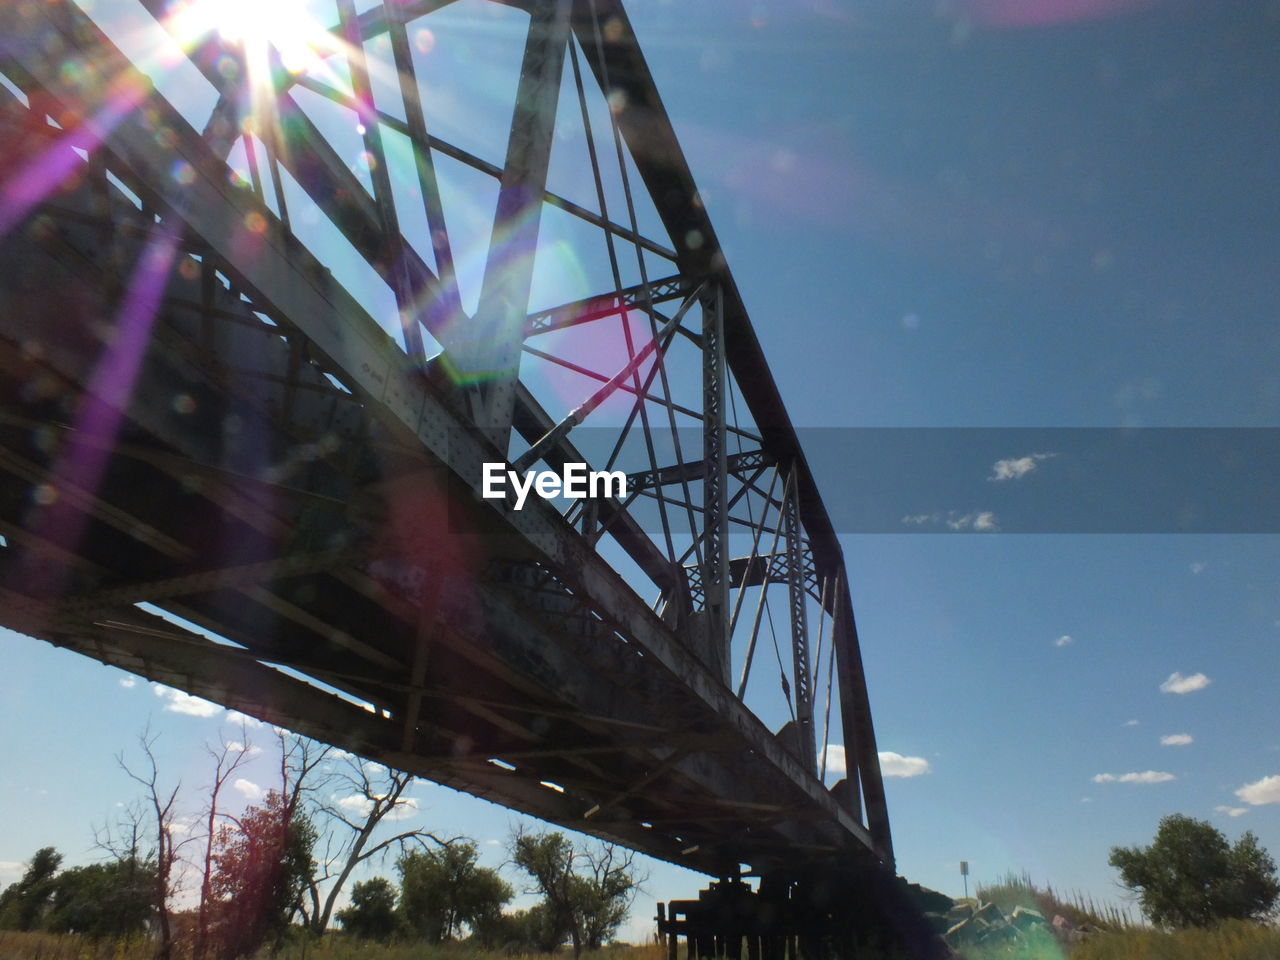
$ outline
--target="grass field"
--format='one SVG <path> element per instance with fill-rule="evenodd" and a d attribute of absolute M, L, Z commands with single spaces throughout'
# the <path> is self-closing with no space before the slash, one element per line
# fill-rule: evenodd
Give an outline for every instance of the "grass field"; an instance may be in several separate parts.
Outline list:
<path fill-rule="evenodd" d="M 1280 929 L 1233 921 L 1210 930 L 1189 930 L 1170 933 L 1137 928 L 1101 931 L 1074 945 L 1061 945 L 1049 932 L 1017 944 L 965 949 L 961 954 L 963 960 L 1280 960 Z M 277 960 L 547 960 L 547 955 L 515 956 L 471 949 L 463 943 L 430 948 L 419 943 L 385 945 L 332 936 L 318 942 L 294 943 L 274 955 Z M 153 960 L 153 946 L 145 943 L 93 943 L 78 937 L 0 931 L 0 960 Z M 621 946 L 583 955 L 584 960 L 664 960 L 665 954 L 659 947 L 651 946 Z M 572 957 L 567 950 L 555 956 L 562 958 Z M 267 960 L 269 953 L 264 950 L 257 960 Z"/>
<path fill-rule="evenodd" d="M 475 949 L 462 942 L 430 947 L 419 942 L 399 944 L 382 944 L 333 935 L 318 941 L 300 941 L 286 946 L 274 954 L 264 949 L 258 956 L 263 960 L 271 956 L 276 960 L 547 960 L 552 955 L 540 954 L 525 955 Z M 0 930 L 0 960 L 154 960 L 154 946 L 146 942 L 108 942 L 94 943 L 81 937 Z M 600 951 L 584 953 L 581 960 L 664 960 L 665 952 L 655 945 L 638 946 L 618 945 Z M 571 960 L 572 954 L 566 949 L 554 957 Z M 175 952 L 173 960 L 185 960 L 181 952 Z"/>

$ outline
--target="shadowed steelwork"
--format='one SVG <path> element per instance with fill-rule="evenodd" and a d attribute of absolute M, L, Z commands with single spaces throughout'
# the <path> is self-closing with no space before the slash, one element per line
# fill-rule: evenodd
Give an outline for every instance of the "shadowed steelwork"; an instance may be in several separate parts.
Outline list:
<path fill-rule="evenodd" d="M 137 22 L 180 43 L 188 72 L 213 88 L 212 108 L 127 59 L 94 21 L 68 2 L 13 3 L 0 10 L 0 71 L 21 96 L 0 90 L 5 187 L 0 237 L 0 530 L 10 544 L 0 560 L 6 626 L 482 797 L 719 877 L 801 875 L 893 865 L 892 845 L 849 588 L 839 545 L 626 15 L 615 0 L 562 0 L 497 6 L 502 23 L 524 31 L 502 164 L 442 139 L 452 122 L 417 73 L 445 55 L 451 26 L 488 3 L 389 3 L 364 10 L 338 0 L 329 22 L 274 36 L 268 24 L 237 36 L 219 30 L 213 0 L 171 9 L 161 0 L 121 4 Z M 483 463 L 560 469 L 566 462 L 631 473 L 626 498 L 505 502 L 479 496 Z M 483 248 L 467 249 L 460 212 L 495 199 Z M 830 790 L 824 783 L 828 742 L 844 743 L 849 771 Z M 584 453 L 573 430 L 584 421 L 613 442 Z M 461 170 L 494 186 L 476 195 Z"/>

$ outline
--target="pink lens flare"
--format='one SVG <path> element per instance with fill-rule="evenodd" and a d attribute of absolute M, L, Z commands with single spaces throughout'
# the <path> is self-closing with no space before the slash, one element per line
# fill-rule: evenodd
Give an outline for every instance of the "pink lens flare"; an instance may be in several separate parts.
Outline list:
<path fill-rule="evenodd" d="M 969 0 L 970 12 L 977 21 L 989 26 L 1009 28 L 1029 28 L 1053 26 L 1111 18 L 1147 9 L 1160 4 L 1163 0 Z"/>

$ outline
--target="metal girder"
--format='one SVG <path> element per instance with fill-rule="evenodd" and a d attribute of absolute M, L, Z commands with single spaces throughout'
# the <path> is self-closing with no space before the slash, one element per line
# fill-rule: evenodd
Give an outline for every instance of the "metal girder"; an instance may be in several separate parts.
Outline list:
<path fill-rule="evenodd" d="M 735 558 L 730 561 L 729 574 L 732 583 L 739 589 L 759 586 L 773 579 L 773 571 L 780 568 L 785 569 L 786 553 Z"/>
<path fill-rule="evenodd" d="M 638 284 L 619 291 L 569 303 L 528 315 L 526 322 L 526 336 L 541 334 L 620 314 L 633 309 L 646 309 L 651 305 L 679 299 L 684 295 L 684 282 L 682 276 L 677 275 L 645 284 Z"/>
<path fill-rule="evenodd" d="M 807 596 L 803 581 L 804 562 L 801 541 L 802 537 L 798 512 L 796 471 L 792 465 L 789 493 L 784 499 L 782 518 L 786 544 L 786 576 L 788 587 L 792 648 L 794 708 L 801 758 L 812 770 L 816 770 L 815 732 L 813 720 L 813 700 L 810 679 L 809 644 L 807 617 Z"/>
<path fill-rule="evenodd" d="M 621 0 L 577 0 L 574 27 L 591 70 L 603 88 L 617 91 L 621 107 L 614 116 L 651 196 L 662 198 L 657 210 L 669 235 L 677 240 L 677 264 L 688 277 L 717 276 L 723 300 L 726 361 L 763 440 L 763 447 L 780 462 L 794 464 L 797 477 L 797 503 L 813 559 L 813 580 L 843 571 L 842 551 L 778 391 L 731 275 L 724 268 L 720 247 L 627 16 Z M 847 743 L 855 743 L 853 714 L 864 716 L 868 730 L 872 724 L 864 680 L 859 669 L 841 679 Z M 882 853 L 891 859 L 892 849 L 882 788 L 877 797 L 868 796 L 868 817 L 877 823 L 877 843 Z M 879 787 L 878 763 L 863 731 L 863 779 Z M 845 631 L 838 656 L 861 663 L 856 632 Z M 611 25 L 606 33 L 599 25 L 605 21 Z"/>
<path fill-rule="evenodd" d="M 703 459 L 706 465 L 703 477 L 702 595 L 711 655 L 723 666 L 724 677 L 728 677 L 730 632 L 729 611 L 727 454 L 725 425 L 727 396 L 724 357 L 724 324 L 722 292 L 718 286 L 708 291 L 703 301 Z"/>
<path fill-rule="evenodd" d="M 412 282 L 405 255 L 409 246 L 401 233 L 381 131 L 374 108 L 372 88 L 362 35 L 356 17 L 355 0 L 336 0 L 350 78 L 365 149 L 370 159 L 370 176 L 373 182 L 373 196 L 381 236 L 385 239 L 382 266 L 394 293 L 404 334 L 406 353 L 421 362 L 426 360 L 418 319 Z"/>
<path fill-rule="evenodd" d="M 672 564 L 664 557 L 633 516 L 612 498 L 596 501 L 599 521 L 602 525 L 654 583 L 664 590 L 674 589 L 679 576 Z M 514 427 L 528 443 L 533 443 L 554 427 L 554 422 L 525 386 L 519 385 L 519 401 L 515 413 Z M 544 453 L 544 459 L 552 468 L 561 469 L 566 462 L 586 462 L 586 458 L 578 451 L 567 437 L 562 437 L 555 446 Z"/>
<path fill-rule="evenodd" d="M 455 368 L 482 382 L 468 416 L 428 367 L 424 374 L 387 337 L 252 194 L 228 187 L 220 159 L 159 96 L 143 95 L 136 104 L 147 120 L 104 112 L 100 89 L 59 66 L 87 49 L 95 70 L 128 86 L 137 78 L 76 10 L 56 1 L 0 13 L 11 35 L 47 32 L 27 49 L 6 51 L 22 83 L 87 120 L 84 133 L 66 135 L 94 153 L 90 169 L 112 169 L 142 195 L 146 212 L 205 260 L 194 295 L 165 302 L 172 315 L 159 334 L 174 357 L 207 340 L 209 358 L 231 359 L 256 337 L 267 362 L 256 368 L 228 363 L 223 391 L 247 383 L 282 439 L 316 416 L 347 415 L 353 444 L 384 453 L 430 467 L 461 501 L 463 515 L 496 557 L 543 571 L 513 597 L 490 593 L 482 620 L 456 621 L 449 629 L 459 637 L 506 618 L 510 632 L 527 629 L 528 610 L 553 625 L 545 643 L 583 644 L 580 659 L 622 677 L 637 664 L 679 683 L 687 707 L 707 711 L 806 813 L 834 830 L 827 839 L 800 834 L 751 838 L 757 847 L 838 850 L 852 837 L 891 863 L 892 848 L 848 588 L 814 597 L 832 617 L 851 783 L 829 795 L 816 783 L 806 604 L 822 583 L 843 584 L 841 552 L 618 0 L 558 0 L 531 5 L 531 23 L 509 148 L 503 178 L 478 323 L 462 318 L 439 230 L 431 228 L 438 278 L 402 238 L 380 152 L 378 126 L 404 130 L 412 144 L 431 223 L 430 151 L 452 149 L 427 134 L 403 23 L 442 4 L 420 3 L 390 14 L 385 7 L 357 15 L 351 0 L 339 0 L 344 37 L 353 48 L 373 32 L 390 31 L 408 120 L 393 122 L 375 109 L 361 51 L 352 55 L 354 101 L 378 175 L 371 198 L 286 92 L 275 96 L 275 110 L 292 130 L 281 159 L 362 256 L 384 273 L 402 308 L 427 306 L 405 321 L 437 331 Z M 550 505 L 534 501 L 523 512 L 470 499 L 482 463 L 505 451 L 510 426 L 534 443 L 556 424 L 516 377 L 523 337 L 637 309 L 656 319 L 655 303 L 682 295 L 709 278 L 714 292 L 702 300 L 702 335 L 690 335 L 703 358 L 703 410 L 688 410 L 672 401 L 665 364 L 621 387 L 638 398 L 627 426 L 651 441 L 647 404 L 697 417 L 703 424 L 702 459 L 659 468 L 649 445 L 650 469 L 631 477 L 636 494 L 658 489 L 668 556 L 627 511 L 631 500 L 589 503 L 579 533 Z M 623 289 L 615 274 L 616 293 L 529 315 L 527 303 L 540 204 L 558 202 L 546 190 L 546 162 L 570 26 L 616 112 L 614 117 L 678 250 L 679 275 Z M 333 585 L 378 604 L 378 586 L 367 570 L 306 559 L 298 547 L 275 568 L 245 563 L 195 575 L 181 565 L 136 585 L 86 593 L 63 608 L 69 613 L 145 594 L 160 599 L 235 588 L 280 618 L 283 652 L 306 636 L 328 637 L 352 654 L 353 685 L 375 685 L 395 715 L 378 750 L 420 770 L 429 760 L 474 792 L 507 798 L 577 829 L 587 818 L 537 787 L 517 786 L 467 757 L 453 764 L 423 732 L 434 722 L 428 679 L 444 625 L 411 602 L 386 597 L 384 613 L 399 622 L 386 650 L 326 625 L 324 610 L 255 584 L 259 576 Z M 725 687 L 733 590 L 787 580 L 800 749 L 794 758 Z M 471 697 L 467 709 L 529 756 L 563 766 L 556 780 L 580 794 L 609 781 L 612 748 L 570 738 L 558 753 L 496 706 Z M 651 611 L 593 547 L 602 531 L 614 537 L 663 593 L 664 615 Z M 786 535 L 785 551 L 729 561 L 728 523 L 745 523 L 758 538 L 770 509 L 779 511 L 773 533 Z M 726 798 L 734 788 L 708 750 L 672 766 L 672 775 Z M 289 512 L 265 513 L 230 488 L 215 500 L 221 509 L 265 530 L 288 521 Z M 271 326 L 248 323 L 212 283 L 213 263 L 271 319 Z M 762 448 L 730 455 L 726 437 L 754 435 L 729 419 L 735 377 Z M 684 559 L 702 553 L 690 571 L 704 619 L 691 631 L 670 602 L 686 590 Z M 676 562 L 666 505 L 684 509 L 694 536 L 685 557 Z M 619 710 L 609 696 L 563 710 L 586 727 Z M 787 490 L 779 502 L 754 485 L 763 467 L 787 463 Z M 583 217 L 613 237 L 625 237 L 645 249 L 628 195 L 631 229 L 609 223 L 606 209 Z M 537 452 L 551 466 L 585 459 L 562 436 Z M 726 841 L 706 823 L 661 856 Z M 642 845 L 647 837 L 618 820 L 593 827 Z M 563 661 L 542 682 L 573 675 L 590 687 L 590 675 Z M 219 50 L 210 42 L 192 53 L 208 76 Z M 194 174 L 181 191 L 167 177 L 176 159 Z M 228 618 L 226 636 L 252 630 L 252 617 Z M 409 673 L 407 686 L 375 675 L 398 670 Z M 506 683 L 520 683 L 494 661 L 487 666 Z M 866 799 L 868 831 L 860 826 L 859 786 Z M 682 501 L 661 492 L 670 483 L 686 487 Z M 219 110 L 225 115 L 235 96 L 224 88 Z M 352 393 L 343 397 L 322 375 L 331 375 Z M 704 485 L 700 504 L 687 489 L 697 479 Z M 749 510 L 762 497 L 765 513 L 757 523 Z M 749 519 L 729 515 L 741 496 Z M 355 494 L 350 476 L 341 476 L 342 496 Z M 743 483 L 730 499 L 727 480 L 736 474 Z M 613 793 L 604 810 L 636 792 Z M 253 331 L 220 344 L 238 326 Z M 267 225 L 246 234 L 246 219 Z M 516 661 L 535 652 L 517 644 Z"/>
<path fill-rule="evenodd" d="M 705 479 L 709 461 L 704 459 L 662 467 L 655 471 L 641 471 L 627 475 L 628 487 L 634 491 Z M 725 476 L 740 476 L 772 465 L 773 461 L 770 455 L 760 449 L 725 455 Z"/>
<path fill-rule="evenodd" d="M 625 9 L 622 0 L 575 0 L 573 27 L 589 67 L 603 89 L 614 91 L 619 106 L 614 115 L 649 194 L 658 199 L 657 211 L 669 236 L 677 241 L 677 263 L 685 277 L 714 277 L 721 286 L 724 308 L 726 360 L 768 450 L 781 462 L 795 462 L 800 476 L 799 496 L 803 523 L 810 536 L 815 559 L 823 573 L 843 567 L 842 552 L 801 447 L 734 280 L 726 268 L 722 250 Z"/>
<path fill-rule="evenodd" d="M 521 346 L 524 340 L 535 253 L 569 29 L 570 0 L 546 0 L 536 6 L 531 15 L 519 85 L 510 128 L 510 136 L 477 312 L 466 332 L 465 339 L 452 356 L 464 379 L 475 386 L 474 418 L 501 451 L 505 451 L 515 405 Z"/>
<path fill-rule="evenodd" d="M 222 589 L 228 587 L 251 586 L 278 579 L 331 570 L 360 559 L 367 551 L 344 549 L 292 556 L 282 556 L 261 562 L 201 571 L 177 577 L 112 587 L 62 599 L 60 606 L 69 613 L 86 612 L 113 605 L 163 601 L 172 598 Z"/>
<path fill-rule="evenodd" d="M 856 816 L 860 816 L 861 806 L 865 802 L 867 826 L 882 861 L 892 869 L 894 862 L 893 846 L 883 782 L 852 604 L 847 585 L 841 581 L 835 590 L 832 631 L 832 642 L 835 646 L 837 677 L 841 698 L 842 732 L 848 758 L 852 751 L 853 760 L 849 772 L 850 801 Z"/>
<path fill-rule="evenodd" d="M 126 116 L 113 128 L 93 130 L 116 161 L 150 191 L 161 211 L 180 210 L 183 222 L 226 266 L 236 284 L 285 323 L 305 335 L 314 354 L 365 400 L 371 413 L 393 433 L 415 438 L 425 455 L 435 457 L 468 485 L 475 485 L 488 450 L 419 379 L 408 374 L 406 358 L 341 289 L 280 231 L 272 216 L 251 196 L 228 185 L 222 167 L 203 142 L 167 104 L 153 96 L 142 115 Z M 773 742 L 770 734 L 679 642 L 600 556 L 591 551 L 548 505 L 538 501 L 520 513 L 477 502 L 473 516 L 493 526 L 500 539 L 533 554 L 593 610 L 607 611 L 610 627 L 627 647 L 682 683 L 690 696 L 726 724 L 798 798 L 829 810 L 831 827 L 850 839 L 865 835 L 858 823 L 838 808 L 811 775 Z M 127 79 L 133 72 L 87 22 L 74 23 L 80 15 L 70 8 L 59 8 L 66 20 L 44 19 L 44 27 L 62 40 L 25 46 L 12 55 L 47 94 L 92 118 L 101 103 L 102 87 L 61 66 L 73 44 L 92 49 L 100 65 Z M 577 825 L 581 819 L 556 801 L 514 788 L 504 797 L 559 822 Z M 248 214 L 256 213 L 268 226 L 256 239 L 252 257 L 240 257 L 237 245 L 245 242 Z M 192 169 L 191 182 L 181 186 L 168 177 L 176 155 Z M 145 125 L 162 125 L 173 131 L 173 147 L 163 148 Z M 0 27 L 31 32 L 32 23 L 14 23 L 15 11 L 0 9 Z M 465 778 L 473 792 L 493 795 L 493 780 Z M 389 734 L 398 742 L 404 731 L 396 723 Z M 400 757 L 401 764 L 413 770 L 412 757 Z M 498 613 L 492 612 L 480 622 L 495 622 Z M 43 19 L 49 5 L 31 15 Z M 642 834 L 627 841 L 645 844 Z"/>

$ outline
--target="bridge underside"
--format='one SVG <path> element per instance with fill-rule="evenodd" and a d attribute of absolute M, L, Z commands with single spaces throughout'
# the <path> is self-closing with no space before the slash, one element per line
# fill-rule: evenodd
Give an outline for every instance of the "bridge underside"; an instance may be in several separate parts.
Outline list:
<path fill-rule="evenodd" d="M 3 68 L 27 90 L 27 104 L 0 89 L 0 135 L 6 169 L 54 183 L 27 206 L 7 204 L 0 254 L 0 620 L 10 628 L 469 793 L 709 874 L 812 870 L 836 864 L 893 864 L 850 611 L 843 621 L 840 680 L 862 692 L 843 718 L 853 775 L 828 791 L 793 730 L 770 731 L 734 692 L 713 659 L 695 652 L 696 616 L 653 609 L 553 504 L 535 500 L 518 513 L 477 496 L 481 463 L 506 456 L 437 363 L 416 363 L 371 322 L 363 309 L 253 195 L 228 186 L 223 162 L 179 114 L 152 92 L 96 129 L 75 122 L 113 108 L 58 65 L 72 48 L 117 76 L 129 68 L 73 7 L 47 3 L 49 13 L 5 11 L 0 28 L 61 39 L 7 52 Z M 794 495 L 806 519 L 821 583 L 841 561 L 828 525 L 823 531 L 805 475 Z M 559 420 L 516 382 L 510 427 L 530 445 Z M 795 459 L 794 436 L 760 414 L 767 457 Z M 648 555 L 620 512 L 611 535 L 641 566 Z M 747 364 L 754 339 L 745 333 L 727 347 L 730 363 Z M 155 144 L 165 138 L 181 157 L 181 177 Z M 760 557 L 725 567 L 746 584 Z M 835 617 L 841 601 L 824 589 L 818 602 Z M 651 579 L 680 580 L 655 560 Z M 548 459 L 574 460 L 566 441 Z M 676 286 L 691 295 L 696 276 Z"/>

